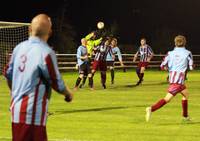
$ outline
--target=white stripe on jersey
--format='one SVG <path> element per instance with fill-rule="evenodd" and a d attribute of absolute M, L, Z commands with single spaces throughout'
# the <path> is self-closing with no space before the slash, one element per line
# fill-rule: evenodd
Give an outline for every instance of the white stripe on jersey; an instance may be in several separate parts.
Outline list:
<path fill-rule="evenodd" d="M 183 72 L 171 71 L 169 74 L 169 83 L 172 84 L 184 84 L 185 78 L 185 73 Z"/>
<path fill-rule="evenodd" d="M 39 92 L 37 99 L 36 105 L 35 118 L 34 125 L 40 125 L 41 124 L 42 112 L 43 114 L 42 110 L 43 102 L 43 98 L 45 94 L 45 86 L 44 85 L 40 85 L 39 88 L 38 92 Z M 41 118 L 38 118 L 39 117 Z"/>
<path fill-rule="evenodd" d="M 46 99 L 46 105 L 45 109 L 46 111 L 44 116 L 44 120 L 42 124 L 44 126 L 45 126 L 47 122 L 47 118 L 48 106 L 49 101 L 50 100 Z"/>
<path fill-rule="evenodd" d="M 39 87 L 38 91 L 38 95 L 37 99 L 36 104 L 35 118 L 32 118 L 33 114 L 34 100 L 36 91 L 36 87 L 33 93 L 28 94 L 28 101 L 26 111 L 26 119 L 25 123 L 30 125 L 31 123 L 32 125 L 32 119 L 34 119 L 34 125 L 41 125 L 45 126 L 46 124 L 47 115 L 48 103 L 48 99 L 43 97 L 46 95 L 45 90 L 46 89 L 44 84 L 40 84 Z M 12 120 L 12 122 L 16 123 L 20 123 L 20 112 L 22 104 L 23 98 L 18 102 L 16 103 L 15 104 L 13 108 L 12 114 L 14 112 Z M 44 104 L 45 111 L 41 111 L 43 110 L 43 100 L 45 100 L 44 102 L 45 106 Z M 44 112 L 44 115 L 41 114 Z M 40 122 L 44 121 L 43 122 L 43 123 Z"/>
<path fill-rule="evenodd" d="M 33 93 L 32 91 L 32 93 L 28 95 L 29 97 L 27 108 L 26 120 L 26 124 L 29 124 L 29 126 L 32 122 L 33 106 L 33 101 L 32 100 L 35 94 L 35 89 Z"/>
<path fill-rule="evenodd" d="M 15 123 L 19 123 L 20 117 L 20 108 L 18 107 L 21 107 L 22 99 L 19 101 L 14 105 L 12 106 L 14 106 L 12 112 L 14 112 L 12 121 Z"/>

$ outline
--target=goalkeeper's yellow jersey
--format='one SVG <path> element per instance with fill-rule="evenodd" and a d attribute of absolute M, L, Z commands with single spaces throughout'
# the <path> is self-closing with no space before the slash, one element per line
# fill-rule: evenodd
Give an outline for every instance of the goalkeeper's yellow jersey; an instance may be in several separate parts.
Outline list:
<path fill-rule="evenodd" d="M 91 32 L 90 34 L 89 34 L 84 38 L 87 40 L 87 44 L 88 54 L 90 55 L 88 55 L 91 59 L 92 55 L 94 46 L 97 46 L 101 43 L 102 39 L 103 38 L 100 38 L 96 40 L 91 40 L 92 36 L 93 36 Z"/>

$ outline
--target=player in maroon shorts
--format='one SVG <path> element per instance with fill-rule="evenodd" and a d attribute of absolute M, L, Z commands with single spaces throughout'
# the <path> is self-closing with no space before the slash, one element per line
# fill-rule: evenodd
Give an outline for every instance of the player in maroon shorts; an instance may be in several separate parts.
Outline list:
<path fill-rule="evenodd" d="M 142 38 L 140 42 L 141 44 L 141 45 L 135 55 L 133 59 L 133 62 L 135 62 L 138 56 L 139 55 L 140 55 L 140 59 L 137 69 L 136 67 L 136 72 L 139 79 L 139 80 L 136 85 L 138 85 L 142 83 L 144 75 L 144 72 L 149 63 L 153 56 L 153 52 L 150 46 L 146 43 L 146 39 L 144 38 Z"/>
<path fill-rule="evenodd" d="M 108 53 L 112 54 L 114 58 L 114 54 L 112 53 L 112 49 L 110 45 L 111 40 L 112 39 L 108 38 L 103 42 L 102 43 L 102 44 L 94 48 L 95 55 L 94 59 L 92 73 L 94 77 L 95 72 L 99 69 L 101 72 L 101 82 L 104 89 L 106 89 L 106 70 L 107 72 L 106 58 Z"/>
<path fill-rule="evenodd" d="M 173 51 L 169 51 L 167 55 L 161 65 L 161 69 L 165 69 L 168 68 L 169 74 L 169 81 L 170 85 L 169 86 L 167 95 L 156 103 L 150 107 L 147 107 L 146 110 L 146 121 L 148 122 L 151 116 L 151 113 L 154 112 L 169 102 L 175 97 L 177 93 L 181 93 L 183 97 L 182 98 L 183 120 L 189 120 L 188 111 L 188 98 L 189 94 L 187 89 L 184 83 L 185 81 L 185 74 L 189 64 L 189 69 L 192 70 L 193 70 L 193 60 L 191 52 L 186 49 L 185 50 L 186 41 L 185 37 L 181 35 L 179 35 L 175 37 L 175 47 Z"/>
<path fill-rule="evenodd" d="M 73 95 L 69 89 L 65 84 L 58 69 L 57 59 L 55 53 L 47 43 L 52 31 L 52 26 L 51 19 L 48 15 L 44 14 L 39 14 L 32 19 L 30 27 L 30 35 L 29 39 L 18 44 L 14 49 L 10 60 L 3 73 L 7 80 L 10 89 L 11 99 L 10 112 L 11 110 L 12 132 L 12 141 L 47 141 L 46 125 L 48 114 L 48 107 L 51 96 L 52 88 L 57 92 L 65 96 L 65 101 L 69 102 L 73 99 Z"/>

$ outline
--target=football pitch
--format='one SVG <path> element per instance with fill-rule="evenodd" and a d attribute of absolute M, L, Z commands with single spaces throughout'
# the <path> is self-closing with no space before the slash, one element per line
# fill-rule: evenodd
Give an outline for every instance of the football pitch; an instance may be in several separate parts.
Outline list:
<path fill-rule="evenodd" d="M 144 81 L 142 85 L 136 87 L 133 85 L 137 82 L 137 78 L 133 68 L 125 73 L 120 70 L 115 73 L 115 85 L 110 85 L 110 74 L 108 70 L 107 77 L 107 88 L 105 91 L 100 84 L 100 77 L 99 73 L 95 74 L 95 78 L 94 82 L 95 88 L 94 92 L 90 90 L 87 85 L 84 88 L 74 92 L 74 99 L 72 103 L 66 103 L 61 95 L 54 92 L 52 94 L 49 109 L 50 114 L 48 118 L 47 127 L 48 137 L 49 141 L 196 141 L 200 140 L 200 71 L 188 72 L 188 79 L 186 83 L 190 93 L 189 106 L 189 114 L 192 120 L 189 122 L 183 122 L 182 119 L 181 95 L 179 94 L 167 105 L 154 113 L 151 118 L 150 122 L 146 123 L 145 118 L 145 108 L 156 102 L 161 98 L 165 96 L 168 83 L 166 82 L 167 72 L 165 72 L 154 70 L 147 70 L 144 77 Z M 10 101 L 9 91 L 4 80 L 1 77 L 0 86 L 0 141 L 11 141 L 11 128 L 9 107 Z M 63 78 L 70 88 L 73 88 L 78 74 L 75 72 L 67 72 L 63 74 Z"/>

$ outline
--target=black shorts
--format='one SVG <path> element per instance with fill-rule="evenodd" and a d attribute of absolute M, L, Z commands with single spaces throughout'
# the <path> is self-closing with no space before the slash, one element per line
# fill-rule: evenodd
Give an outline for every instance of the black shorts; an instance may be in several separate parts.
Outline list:
<path fill-rule="evenodd" d="M 83 74 L 86 75 L 90 73 L 91 73 L 91 69 L 90 66 L 91 68 L 91 63 L 89 62 L 85 63 L 83 63 L 83 64 L 79 66 L 79 74 Z"/>
<path fill-rule="evenodd" d="M 106 63 L 108 67 L 114 67 L 114 61 L 107 61 Z"/>

